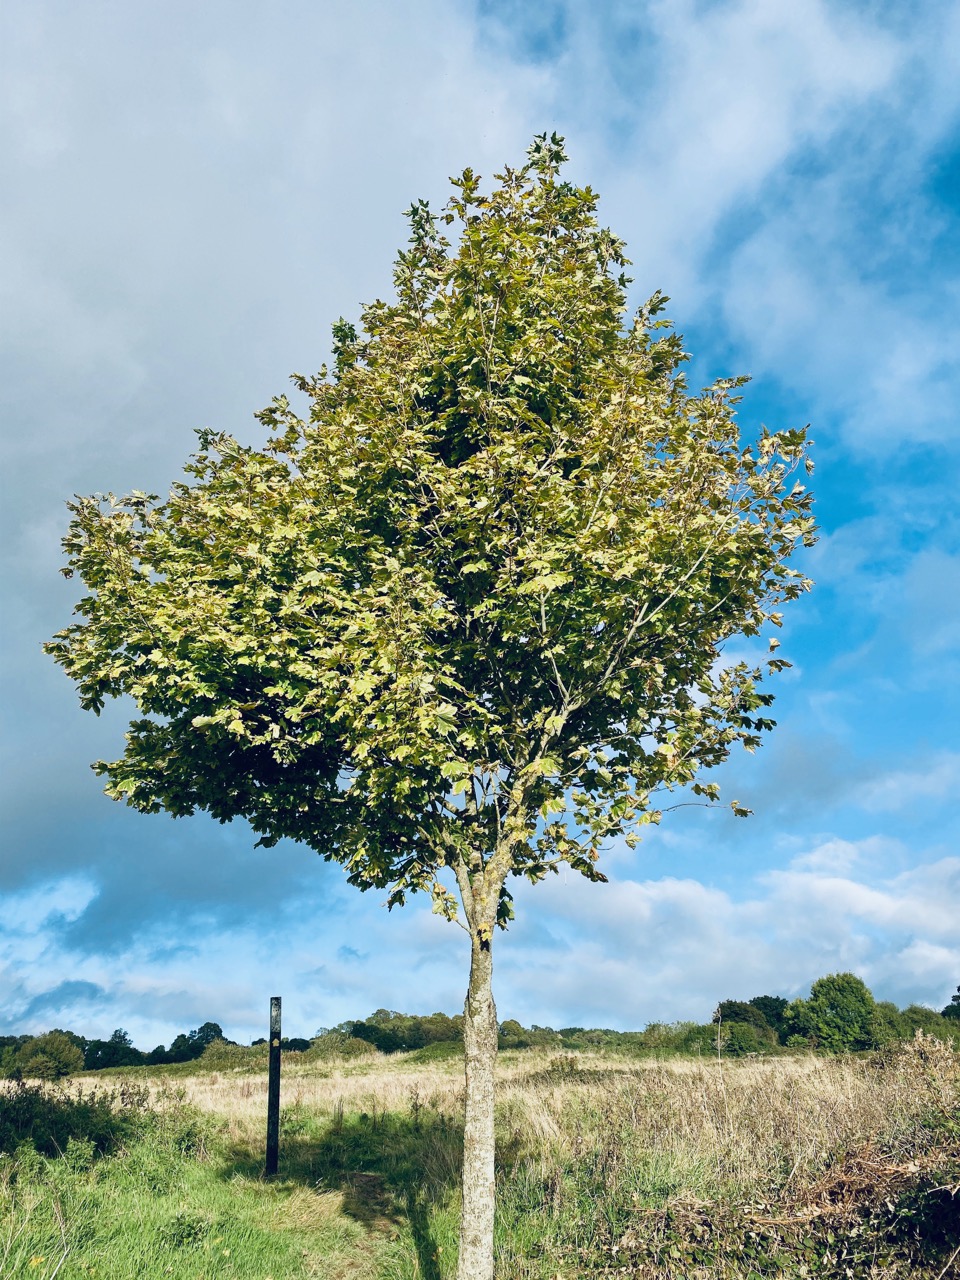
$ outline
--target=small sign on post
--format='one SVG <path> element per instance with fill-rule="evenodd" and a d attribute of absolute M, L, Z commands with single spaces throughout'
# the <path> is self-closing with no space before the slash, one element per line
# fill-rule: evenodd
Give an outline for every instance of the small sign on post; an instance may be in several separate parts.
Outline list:
<path fill-rule="evenodd" d="M 278 1164 L 280 1117 L 281 1018 L 281 997 L 275 996 L 270 999 L 270 1025 L 267 1125 L 265 1176 L 269 1177 L 277 1174 Z"/>

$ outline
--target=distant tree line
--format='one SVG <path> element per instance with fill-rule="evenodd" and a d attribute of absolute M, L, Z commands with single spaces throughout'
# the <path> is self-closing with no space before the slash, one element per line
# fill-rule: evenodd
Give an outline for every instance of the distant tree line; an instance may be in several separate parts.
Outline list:
<path fill-rule="evenodd" d="M 719 1053 L 734 1057 L 806 1050 L 835 1053 L 876 1049 L 913 1037 L 918 1030 L 960 1046 L 960 985 L 942 1012 L 915 1003 L 901 1009 L 891 1002 L 877 1002 L 862 980 L 849 972 L 820 977 L 812 986 L 809 997 L 790 1000 L 780 996 L 760 995 L 747 1000 L 721 999 L 710 1023 L 651 1023 L 642 1031 L 620 1031 L 601 1028 L 525 1026 L 510 1018 L 499 1025 L 500 1049 L 550 1047 L 574 1050 L 604 1047 L 670 1053 Z M 38 1036 L 0 1036 L 0 1077 L 55 1079 L 85 1070 L 184 1063 L 233 1045 L 241 1058 L 245 1050 L 225 1036 L 218 1022 L 205 1022 L 199 1028 L 177 1036 L 166 1049 L 162 1044 L 147 1053 L 135 1048 L 125 1030 L 117 1029 L 107 1040 L 86 1038 L 57 1028 Z M 379 1009 L 364 1020 L 349 1020 L 330 1028 L 320 1028 L 311 1039 L 284 1036 L 280 1045 L 286 1052 L 361 1053 L 375 1050 L 385 1053 L 455 1049 L 463 1042 L 463 1016 L 438 1013 L 422 1016 Z M 258 1037 L 250 1047 L 264 1046 L 267 1040 Z"/>
<path fill-rule="evenodd" d="M 556 1031 L 547 1027 L 524 1028 L 512 1019 L 500 1025 L 500 1048 L 519 1048 L 558 1043 L 568 1048 L 613 1046 L 686 1053 L 721 1052 L 733 1057 L 806 1049 L 833 1053 L 873 1049 L 914 1037 L 917 1030 L 960 1045 L 960 988 L 941 1012 L 914 1003 L 901 1010 L 892 1002 L 877 1002 L 862 980 L 849 972 L 825 976 L 814 983 L 808 998 L 789 1001 L 782 996 L 758 995 L 746 1001 L 728 999 L 720 1001 L 709 1024 L 685 1022 L 651 1024 L 642 1032 L 628 1032 L 570 1027 Z"/>
<path fill-rule="evenodd" d="M 448 1016 L 440 1012 L 425 1016 L 408 1015 L 383 1009 L 379 1009 L 365 1020 L 342 1023 L 325 1034 L 344 1035 L 367 1042 L 382 1052 L 389 1053 L 422 1049 L 431 1044 L 463 1042 L 463 1015 Z"/>
<path fill-rule="evenodd" d="M 0 1074 L 7 1077 L 27 1076 L 44 1079 L 53 1079 L 76 1072 L 142 1065 L 155 1065 L 186 1062 L 200 1057 L 211 1043 L 222 1041 L 228 1043 L 220 1025 L 214 1022 L 206 1022 L 197 1029 L 178 1035 L 166 1049 L 162 1044 L 147 1053 L 137 1049 L 126 1031 L 117 1028 L 108 1039 L 88 1039 L 73 1032 L 55 1029 L 39 1036 L 0 1036 Z"/>

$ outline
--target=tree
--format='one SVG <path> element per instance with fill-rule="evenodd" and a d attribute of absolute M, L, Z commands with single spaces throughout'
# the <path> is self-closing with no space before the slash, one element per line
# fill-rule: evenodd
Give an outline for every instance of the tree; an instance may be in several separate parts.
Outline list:
<path fill-rule="evenodd" d="M 960 985 L 958 985 L 956 992 L 951 998 L 949 1003 L 940 1011 L 943 1017 L 955 1019 L 960 1019 Z"/>
<path fill-rule="evenodd" d="M 226 1039 L 220 1025 L 214 1022 L 208 1021 L 203 1024 L 197 1029 L 190 1032 L 188 1036 L 188 1040 L 194 1048 L 197 1056 L 201 1055 L 204 1050 L 215 1041 L 223 1041 L 227 1043 L 235 1043 Z"/>
<path fill-rule="evenodd" d="M 146 1061 L 146 1056 L 134 1047 L 128 1033 L 122 1029 L 116 1029 L 107 1040 L 93 1040 L 86 1045 L 84 1060 L 85 1069 L 94 1070 L 141 1064 Z"/>
<path fill-rule="evenodd" d="M 5 1035 L 0 1037 L 0 1078 L 22 1078 L 22 1071 L 18 1062 L 20 1050 L 34 1037 L 27 1035 Z"/>
<path fill-rule="evenodd" d="M 850 972 L 822 977 L 812 984 L 810 999 L 798 999 L 789 1004 L 786 1011 L 787 1028 L 791 1033 L 806 1037 L 819 1047 L 834 1052 L 873 1048 L 876 1017 L 876 1007 L 872 994 L 860 978 Z"/>
<path fill-rule="evenodd" d="M 404 1048 L 403 1040 L 392 1030 L 369 1021 L 359 1021 L 353 1023 L 349 1033 L 353 1038 L 363 1040 L 371 1044 L 381 1052 L 388 1054 L 396 1052 Z"/>
<path fill-rule="evenodd" d="M 214 1022 L 206 1022 L 196 1029 L 178 1035 L 172 1042 L 166 1056 L 166 1060 L 172 1062 L 184 1062 L 199 1058 L 207 1047 L 215 1041 L 225 1039 L 220 1025 Z"/>
<path fill-rule="evenodd" d="M 305 1052 L 310 1049 L 311 1043 L 308 1039 L 301 1037 L 282 1037 L 281 1042 L 281 1049 L 285 1052 Z"/>
<path fill-rule="evenodd" d="M 782 1039 L 785 1034 L 785 1026 L 784 1017 L 788 1002 L 786 998 L 776 996 L 762 995 L 751 998 L 748 1003 L 759 1011 L 764 1017 L 768 1025 L 773 1028 L 778 1038 Z"/>
<path fill-rule="evenodd" d="M 720 1024 L 728 1034 L 726 1052 L 736 1056 L 742 1056 L 748 1053 L 769 1052 L 778 1046 L 778 1037 L 761 1010 L 751 1001 L 726 1000 L 719 1003 L 712 1020 L 714 1024 Z"/>
<path fill-rule="evenodd" d="M 761 1030 L 769 1030 L 770 1026 L 762 1011 L 751 1002 L 746 1002 L 734 1000 L 726 1000 L 720 1002 L 713 1016 L 713 1023 L 721 1023 L 735 1022 L 751 1025 Z"/>
<path fill-rule="evenodd" d="M 697 395 L 686 390 L 682 341 L 659 316 L 666 300 L 658 294 L 625 324 L 624 245 L 595 220 L 595 193 L 560 180 L 562 140 L 540 136 L 520 169 L 506 169 L 487 195 L 468 168 L 439 218 L 421 201 L 408 210 L 411 238 L 395 263 L 395 301 L 368 304 L 358 325 L 334 325 L 334 369 L 292 379 L 308 406 L 302 417 L 283 395 L 258 416 L 269 437 L 261 449 L 201 430 L 199 451 L 165 502 L 145 493 L 76 499 L 65 544 L 68 568 L 87 584 L 77 620 L 47 646 L 94 712 L 110 697 L 130 695 L 139 707 L 120 760 L 95 764 L 109 794 L 142 811 L 246 818 L 267 847 L 288 836 L 343 864 L 352 885 L 387 889 L 391 906 L 422 889 L 470 934 L 470 973 L 464 1020 L 466 1091 L 460 1279 L 491 1276 L 494 1191 L 493 1075 L 498 1026 L 491 986 L 494 932 L 511 918 L 510 876 L 538 881 L 564 863 L 596 882 L 601 846 L 661 817 L 660 793 L 685 787 L 691 803 L 714 803 L 719 789 L 699 776 L 740 744 L 752 751 L 772 724 L 761 677 L 786 665 L 773 651 L 754 664 L 722 659 L 732 636 L 754 637 L 811 584 L 787 562 L 797 545 L 813 542 L 811 498 L 792 474 L 805 459 L 804 431 L 763 432 L 754 446 L 741 443 L 734 408 L 743 379 L 723 379 Z"/>
<path fill-rule="evenodd" d="M 26 1041 L 20 1049 L 15 1064 L 25 1076 L 51 1080 L 83 1070 L 84 1066 L 84 1053 L 70 1034 L 56 1028 L 44 1034 Z"/>

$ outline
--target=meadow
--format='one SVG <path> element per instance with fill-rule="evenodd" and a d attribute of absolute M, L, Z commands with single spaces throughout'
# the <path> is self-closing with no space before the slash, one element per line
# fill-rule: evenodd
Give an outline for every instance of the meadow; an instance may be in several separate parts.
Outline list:
<path fill-rule="evenodd" d="M 733 1060 L 525 1050 L 501 1053 L 498 1074 L 499 1179 L 498 1274 L 504 1280 L 599 1278 L 913 1277 L 943 1280 L 960 1273 L 960 1053 L 922 1034 L 906 1045 L 862 1055 L 820 1057 L 809 1053 Z M 441 1046 L 388 1057 L 373 1051 L 350 1057 L 290 1053 L 284 1056 L 280 1175 L 262 1179 L 266 1076 L 265 1050 L 213 1044 L 198 1062 L 77 1077 L 63 1084 L 5 1083 L 0 1117 L 0 1276 L 58 1280 L 169 1278 L 173 1280 L 447 1280 L 455 1262 L 462 1105 L 461 1059 Z"/>

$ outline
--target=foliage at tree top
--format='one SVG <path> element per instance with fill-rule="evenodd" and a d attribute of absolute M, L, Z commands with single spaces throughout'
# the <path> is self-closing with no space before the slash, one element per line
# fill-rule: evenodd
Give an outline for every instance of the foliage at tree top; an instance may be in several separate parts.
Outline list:
<path fill-rule="evenodd" d="M 741 443 L 734 408 L 742 379 L 722 379 L 698 394 L 687 391 L 682 343 L 660 316 L 666 299 L 657 294 L 627 322 L 624 244 L 597 223 L 595 193 L 559 179 L 563 142 L 542 136 L 521 169 L 505 169 L 489 193 L 467 168 L 439 217 L 420 201 L 409 210 L 410 242 L 395 261 L 395 301 L 368 304 L 357 325 L 337 323 L 332 369 L 293 378 L 307 412 L 280 395 L 259 417 L 270 437 L 260 450 L 211 431 L 165 502 L 145 493 L 77 499 L 65 545 L 69 567 L 87 586 L 75 621 L 46 647 L 77 684 L 83 706 L 99 712 L 107 698 L 130 695 L 139 707 L 122 759 L 95 764 L 109 794 L 143 811 L 248 818 L 266 846 L 289 836 L 344 864 L 353 884 L 389 888 L 391 905 L 412 889 L 431 889 L 440 912 L 456 910 L 438 875 L 451 866 L 477 906 L 480 932 L 510 915 L 507 872 L 537 880 L 564 861 L 593 880 L 602 843 L 661 816 L 659 793 L 690 785 L 704 804 L 718 799 L 717 786 L 697 779 L 739 743 L 752 751 L 772 724 L 761 678 L 787 664 L 772 649 L 765 663 L 723 662 L 723 645 L 734 635 L 755 636 L 811 584 L 787 562 L 796 546 L 813 542 L 812 498 L 792 473 L 806 460 L 804 431 L 763 432 L 754 447 Z"/>
<path fill-rule="evenodd" d="M 809 999 L 792 1001 L 786 1014 L 788 1024 L 795 1033 L 806 1037 L 821 1047 L 835 1051 L 872 1048 L 876 1002 L 862 979 L 849 972 L 822 977 L 813 983 Z"/>

